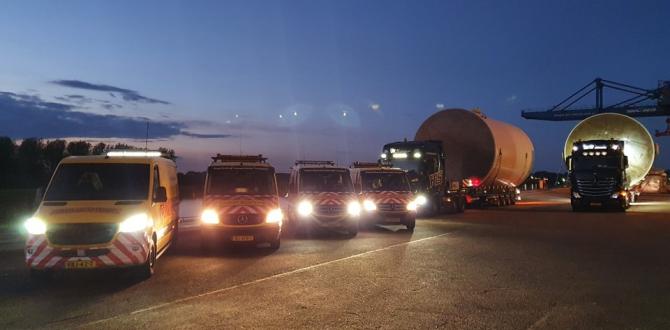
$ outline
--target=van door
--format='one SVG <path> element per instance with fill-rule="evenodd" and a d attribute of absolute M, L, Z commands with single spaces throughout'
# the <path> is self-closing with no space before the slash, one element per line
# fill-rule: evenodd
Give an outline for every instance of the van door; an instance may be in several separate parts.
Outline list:
<path fill-rule="evenodd" d="M 165 216 L 168 212 L 164 208 L 166 207 L 166 203 L 159 200 L 159 190 L 161 186 L 161 180 L 159 167 L 154 164 L 153 173 L 152 202 L 151 207 L 151 215 L 154 222 L 154 229 L 158 238 L 157 247 L 157 251 L 161 251 L 169 241 L 168 229 L 169 221 Z"/>

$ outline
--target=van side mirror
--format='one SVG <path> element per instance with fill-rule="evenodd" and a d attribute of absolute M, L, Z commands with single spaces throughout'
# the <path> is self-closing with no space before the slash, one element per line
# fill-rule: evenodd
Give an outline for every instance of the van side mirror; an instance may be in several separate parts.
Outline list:
<path fill-rule="evenodd" d="M 162 203 L 167 202 L 167 195 L 165 187 L 161 186 L 154 191 L 154 195 L 153 202 L 158 203 Z"/>

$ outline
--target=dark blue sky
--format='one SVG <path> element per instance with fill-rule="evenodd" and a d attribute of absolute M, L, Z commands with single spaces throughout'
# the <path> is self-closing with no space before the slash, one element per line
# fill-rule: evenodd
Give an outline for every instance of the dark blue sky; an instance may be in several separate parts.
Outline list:
<path fill-rule="evenodd" d="M 141 121 L 152 120 L 154 144 L 176 148 L 183 169 L 203 169 L 211 153 L 221 152 L 267 153 L 282 170 L 296 157 L 335 159 L 341 162 L 376 159 L 383 143 L 412 136 L 419 124 L 441 104 L 449 107 L 480 108 L 489 116 L 518 125 L 532 137 L 537 152 L 536 169 L 560 170 L 562 144 L 574 122 L 562 123 L 530 121 L 520 118 L 520 109 L 549 107 L 597 76 L 652 89 L 660 79 L 670 79 L 668 38 L 670 1 L 284 1 L 140 2 L 129 1 L 101 2 L 6 2 L 0 15 L 0 98 L 0 136 L 81 137 L 97 141 L 136 139 L 143 136 Z M 670 138 L 664 138 L 658 166 L 670 168 Z M 643 120 L 649 129 L 664 128 L 664 118 Z M 33 125 L 18 125 L 34 118 Z"/>

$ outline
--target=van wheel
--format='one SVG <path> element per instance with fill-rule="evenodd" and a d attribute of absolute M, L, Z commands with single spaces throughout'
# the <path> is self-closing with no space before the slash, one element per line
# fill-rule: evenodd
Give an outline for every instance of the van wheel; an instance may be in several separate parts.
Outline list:
<path fill-rule="evenodd" d="M 405 225 L 408 231 L 413 232 L 415 227 L 416 219 L 411 219 L 405 223 Z"/>
<path fill-rule="evenodd" d="M 351 225 L 347 230 L 347 235 L 345 235 L 349 238 L 353 238 L 357 236 L 359 230 L 358 225 L 359 224 L 353 224 L 355 225 Z"/>
<path fill-rule="evenodd" d="M 157 256 L 157 249 L 155 236 L 152 240 L 148 257 L 146 262 L 140 267 L 138 271 L 138 275 L 140 279 L 147 279 L 151 277 L 155 272 L 155 267 Z"/>
<path fill-rule="evenodd" d="M 281 240 L 278 236 L 276 239 L 270 242 L 270 249 L 274 251 L 278 250 L 280 248 Z"/>

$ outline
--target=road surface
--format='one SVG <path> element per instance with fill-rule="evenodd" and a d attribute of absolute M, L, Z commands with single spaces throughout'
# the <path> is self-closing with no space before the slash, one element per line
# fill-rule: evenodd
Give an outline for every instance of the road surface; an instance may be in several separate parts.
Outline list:
<path fill-rule="evenodd" d="M 305 239 L 284 238 L 280 249 L 273 253 L 263 249 L 224 251 L 203 256 L 199 249 L 198 236 L 192 231 L 184 231 L 179 245 L 159 260 L 156 276 L 140 283 L 126 273 L 117 271 L 61 274 L 48 283 L 31 282 L 23 265 L 21 250 L 0 251 L 0 328 L 86 328 L 90 329 L 223 327 L 228 328 L 509 328 L 670 328 L 670 196 L 646 196 L 627 213 L 603 212 L 571 213 L 564 191 L 527 193 L 524 201 L 515 206 L 482 210 L 468 210 L 462 214 L 419 220 L 413 234 L 399 227 L 381 227 L 361 232 L 357 238 L 349 239 L 327 234 Z"/>

